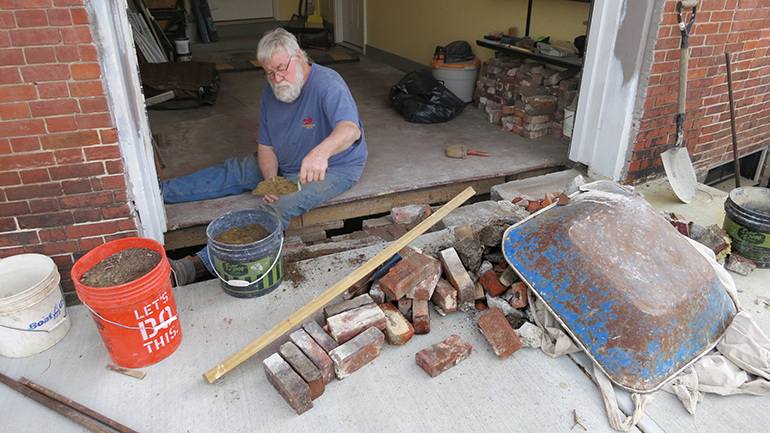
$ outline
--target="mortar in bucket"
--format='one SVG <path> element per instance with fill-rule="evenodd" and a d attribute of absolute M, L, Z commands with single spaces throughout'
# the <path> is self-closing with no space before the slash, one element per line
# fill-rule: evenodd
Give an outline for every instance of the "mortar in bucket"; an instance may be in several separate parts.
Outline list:
<path fill-rule="evenodd" d="M 162 245 L 152 239 L 134 237 L 115 240 L 99 246 L 90 251 L 76 262 L 71 273 L 78 297 L 90 311 L 103 342 L 115 364 L 128 368 L 137 368 L 147 366 L 163 360 L 175 351 L 181 342 L 182 334 L 171 284 L 169 263 Z M 84 285 L 81 281 L 84 274 L 100 262 L 117 253 L 132 248 L 144 248 L 159 252 L 161 261 L 151 270 L 144 275 L 127 283 L 109 287 L 92 287 Z"/>
<path fill-rule="evenodd" d="M 770 268 L 770 189 L 762 187 L 742 187 L 734 189 L 730 192 L 724 206 L 726 212 L 723 228 L 730 236 L 732 240 L 732 252 L 751 260 L 760 268 Z"/>
<path fill-rule="evenodd" d="M 208 240 L 208 254 L 215 272 L 219 278 L 223 289 L 227 294 L 241 298 L 250 298 L 262 296 L 275 290 L 283 281 L 283 268 L 281 254 L 283 242 L 283 232 L 279 218 L 272 212 L 259 209 L 245 209 L 229 212 L 213 220 L 208 226 L 206 232 Z M 216 240 L 217 236 L 230 229 L 248 226 L 252 224 L 260 224 L 269 234 L 263 239 L 252 242 L 240 244 L 225 243 Z"/>
<path fill-rule="evenodd" d="M 20 254 L 0 260 L 0 329 L 0 355 L 11 358 L 18 358 L 38 354 L 58 343 L 69 331 L 71 323 L 66 313 L 65 304 L 60 285 L 60 275 L 53 260 L 47 256 L 39 254 Z"/>

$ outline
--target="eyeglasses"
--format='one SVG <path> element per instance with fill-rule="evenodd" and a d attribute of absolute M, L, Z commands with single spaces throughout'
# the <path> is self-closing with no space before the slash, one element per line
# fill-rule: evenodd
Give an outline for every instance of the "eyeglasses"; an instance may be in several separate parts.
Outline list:
<path fill-rule="evenodd" d="M 267 78 L 272 79 L 270 80 L 275 79 L 276 76 L 281 77 L 281 78 L 286 76 L 288 72 L 288 69 L 293 59 L 295 58 L 291 57 L 287 63 L 285 67 L 280 67 L 274 71 L 266 71 L 265 74 Z"/>

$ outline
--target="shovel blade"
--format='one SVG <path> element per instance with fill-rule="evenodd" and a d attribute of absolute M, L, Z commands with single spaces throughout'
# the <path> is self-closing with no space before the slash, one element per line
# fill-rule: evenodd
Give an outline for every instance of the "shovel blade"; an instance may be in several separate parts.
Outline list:
<path fill-rule="evenodd" d="M 666 174 L 670 184 L 676 195 L 682 202 L 689 203 L 694 199 L 697 189 L 697 181 L 695 172 L 693 167 L 686 147 L 681 146 L 670 149 L 662 153 L 661 156 Z"/>

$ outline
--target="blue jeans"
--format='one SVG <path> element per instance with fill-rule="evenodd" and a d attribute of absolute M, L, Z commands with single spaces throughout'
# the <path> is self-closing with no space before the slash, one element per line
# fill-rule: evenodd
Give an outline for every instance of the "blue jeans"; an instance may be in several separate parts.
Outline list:
<path fill-rule="evenodd" d="M 255 153 L 245 157 L 229 159 L 222 164 L 204 169 L 189 175 L 160 182 L 160 187 L 166 203 L 186 202 L 209 199 L 252 191 L 264 178 L 259 167 Z M 278 215 L 284 230 L 289 226 L 292 217 L 301 215 L 352 187 L 356 182 L 327 171 L 323 181 L 303 184 L 298 192 L 280 197 L 277 201 L 270 203 L 260 203 L 257 207 L 272 211 Z M 196 254 L 201 258 L 208 271 L 214 274 L 213 267 L 206 247 Z M 300 173 L 282 173 L 282 176 L 296 182 Z"/>

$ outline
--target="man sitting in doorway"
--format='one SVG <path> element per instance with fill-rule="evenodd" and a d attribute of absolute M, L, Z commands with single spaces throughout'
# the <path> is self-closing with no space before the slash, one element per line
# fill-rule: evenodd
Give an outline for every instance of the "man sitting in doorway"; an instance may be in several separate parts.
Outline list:
<path fill-rule="evenodd" d="M 284 196 L 264 195 L 260 206 L 277 213 L 284 230 L 289 226 L 291 218 L 305 213 L 353 186 L 363 171 L 368 153 L 356 103 L 344 81 L 338 73 L 324 66 L 308 63 L 306 53 L 301 50 L 295 36 L 280 28 L 266 33 L 258 43 L 257 58 L 266 73 L 267 80 L 260 103 L 260 121 L 257 152 L 242 158 L 231 158 L 220 165 L 208 168 L 189 175 L 160 182 L 165 203 L 185 202 L 208 199 L 255 190 L 259 182 L 279 175 L 301 184 L 300 191 Z M 171 262 L 178 285 L 189 284 L 214 272 L 205 247 L 196 254 Z"/>

